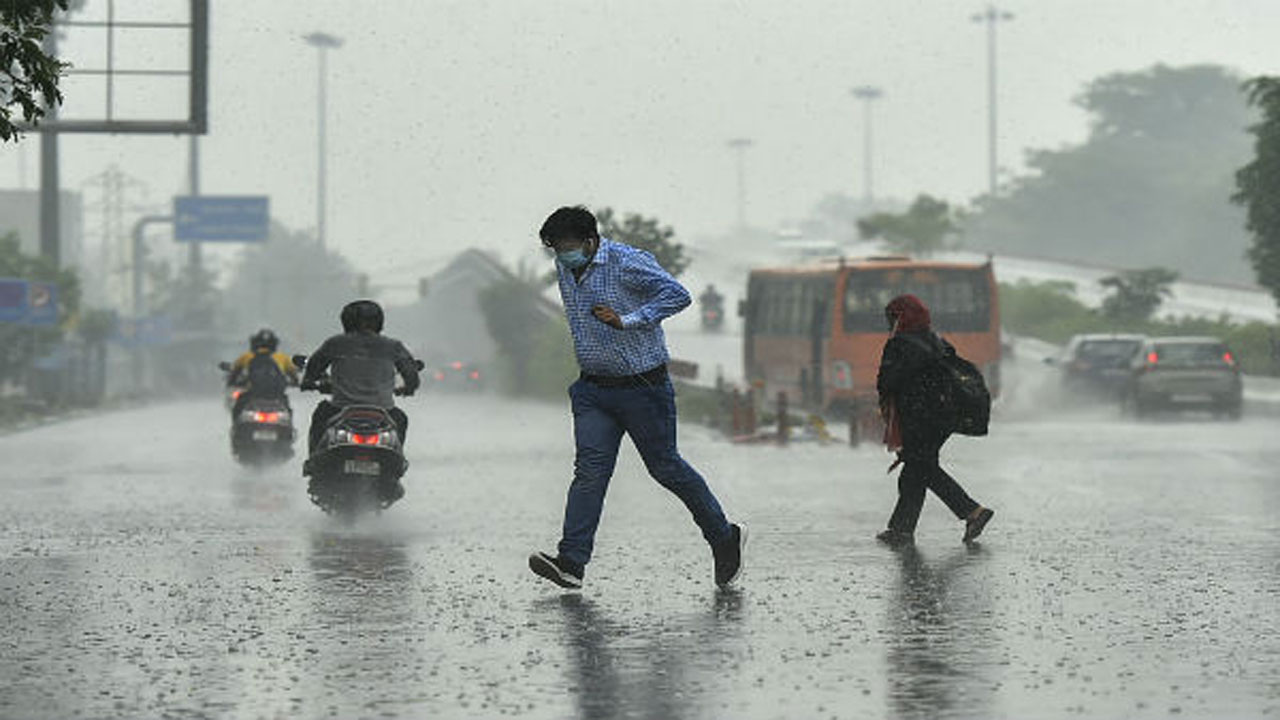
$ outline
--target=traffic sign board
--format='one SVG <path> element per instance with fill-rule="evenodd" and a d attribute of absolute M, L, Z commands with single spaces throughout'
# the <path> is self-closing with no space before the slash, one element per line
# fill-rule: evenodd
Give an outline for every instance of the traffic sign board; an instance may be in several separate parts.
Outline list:
<path fill-rule="evenodd" d="M 184 242 L 264 242 L 267 238 L 269 222 L 269 198 L 265 196 L 180 196 L 174 198 L 175 241 Z"/>
<path fill-rule="evenodd" d="M 29 290 L 29 284 L 25 280 L 6 278 L 0 278 L 0 322 L 11 323 L 18 323 L 22 321 L 26 314 Z"/>
<path fill-rule="evenodd" d="M 16 278 L 0 278 L 0 322 L 27 325 L 57 325 L 58 319 L 57 285 L 45 282 L 34 282 Z"/>
<path fill-rule="evenodd" d="M 57 288 L 53 283 L 31 282 L 29 286 L 28 303 L 25 324 L 32 325 L 56 325 L 58 321 Z"/>

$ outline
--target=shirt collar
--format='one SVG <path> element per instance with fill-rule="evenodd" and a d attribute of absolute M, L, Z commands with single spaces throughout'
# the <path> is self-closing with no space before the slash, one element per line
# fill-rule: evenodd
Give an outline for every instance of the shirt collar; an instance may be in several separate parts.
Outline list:
<path fill-rule="evenodd" d="M 594 265 L 599 264 L 607 264 L 611 253 L 612 241 L 602 236 L 600 238 L 598 247 L 596 252 L 591 259 L 590 264 Z"/>

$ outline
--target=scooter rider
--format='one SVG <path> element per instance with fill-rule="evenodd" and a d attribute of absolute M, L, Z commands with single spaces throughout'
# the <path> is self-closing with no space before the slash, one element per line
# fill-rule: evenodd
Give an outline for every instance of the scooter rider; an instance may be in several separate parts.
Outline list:
<path fill-rule="evenodd" d="M 286 384 L 297 385 L 299 370 L 288 355 L 278 350 L 279 338 L 270 328 L 262 328 L 249 337 L 249 350 L 240 356 L 232 363 L 227 379 L 227 387 L 241 387 L 245 390 L 237 397 L 232 413 L 236 415 L 251 397 L 269 398 L 287 401 L 284 392 Z"/>
<path fill-rule="evenodd" d="M 394 402 L 395 376 L 398 371 L 404 381 L 403 395 L 413 395 L 420 383 L 416 362 L 405 346 L 398 340 L 381 335 L 384 322 L 384 311 L 375 301 L 359 300 L 347 304 L 342 310 L 340 317 L 344 333 L 328 338 L 306 362 L 301 389 L 313 389 L 331 366 L 332 400 L 322 400 L 313 412 L 309 434 L 309 448 L 313 453 L 331 419 L 345 407 L 357 405 L 374 406 L 386 409 L 397 425 L 402 443 L 406 440 L 408 417 Z"/>

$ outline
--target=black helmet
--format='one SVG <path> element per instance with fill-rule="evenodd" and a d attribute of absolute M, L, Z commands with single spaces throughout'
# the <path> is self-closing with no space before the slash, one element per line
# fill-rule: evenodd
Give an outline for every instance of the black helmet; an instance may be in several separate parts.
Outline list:
<path fill-rule="evenodd" d="M 266 347 L 272 352 L 276 351 L 279 344 L 279 340 L 276 334 L 270 329 L 264 328 L 250 336 L 249 341 L 249 346 L 251 350 L 255 350 L 259 348 Z"/>
<path fill-rule="evenodd" d="M 346 305 L 341 311 L 340 318 L 344 332 L 350 332 L 366 330 L 376 333 L 381 333 L 384 322 L 384 314 L 382 309 L 376 302 L 369 300 L 357 300 Z"/>

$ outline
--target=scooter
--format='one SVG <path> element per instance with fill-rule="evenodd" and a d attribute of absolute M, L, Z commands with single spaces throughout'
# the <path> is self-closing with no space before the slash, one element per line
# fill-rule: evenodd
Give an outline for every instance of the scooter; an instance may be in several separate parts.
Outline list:
<path fill-rule="evenodd" d="M 329 422 L 316 446 L 311 452 L 303 467 L 303 475 L 310 477 L 308 492 L 311 500 L 326 513 L 350 521 L 367 512 L 377 513 L 389 507 L 403 496 L 404 490 L 399 481 L 408 468 L 398 427 L 386 409 L 375 406 L 350 406 L 341 409 Z M 303 385 L 302 390 L 313 390 L 326 394 L 332 394 L 332 381 L 327 375 L 312 385 Z M 305 366 L 306 356 L 298 355 L 292 359 L 299 368 Z M 403 388 L 396 388 L 395 395 L 405 395 Z"/>
<path fill-rule="evenodd" d="M 244 388 L 230 387 L 226 403 L 232 414 L 232 424 L 229 432 L 231 451 L 236 460 L 245 465 L 262 465 L 283 463 L 294 456 L 293 445 L 296 433 L 292 421 L 292 411 L 286 398 L 243 397 Z M 221 362 L 218 367 L 228 373 L 232 370 L 229 363 Z"/>

